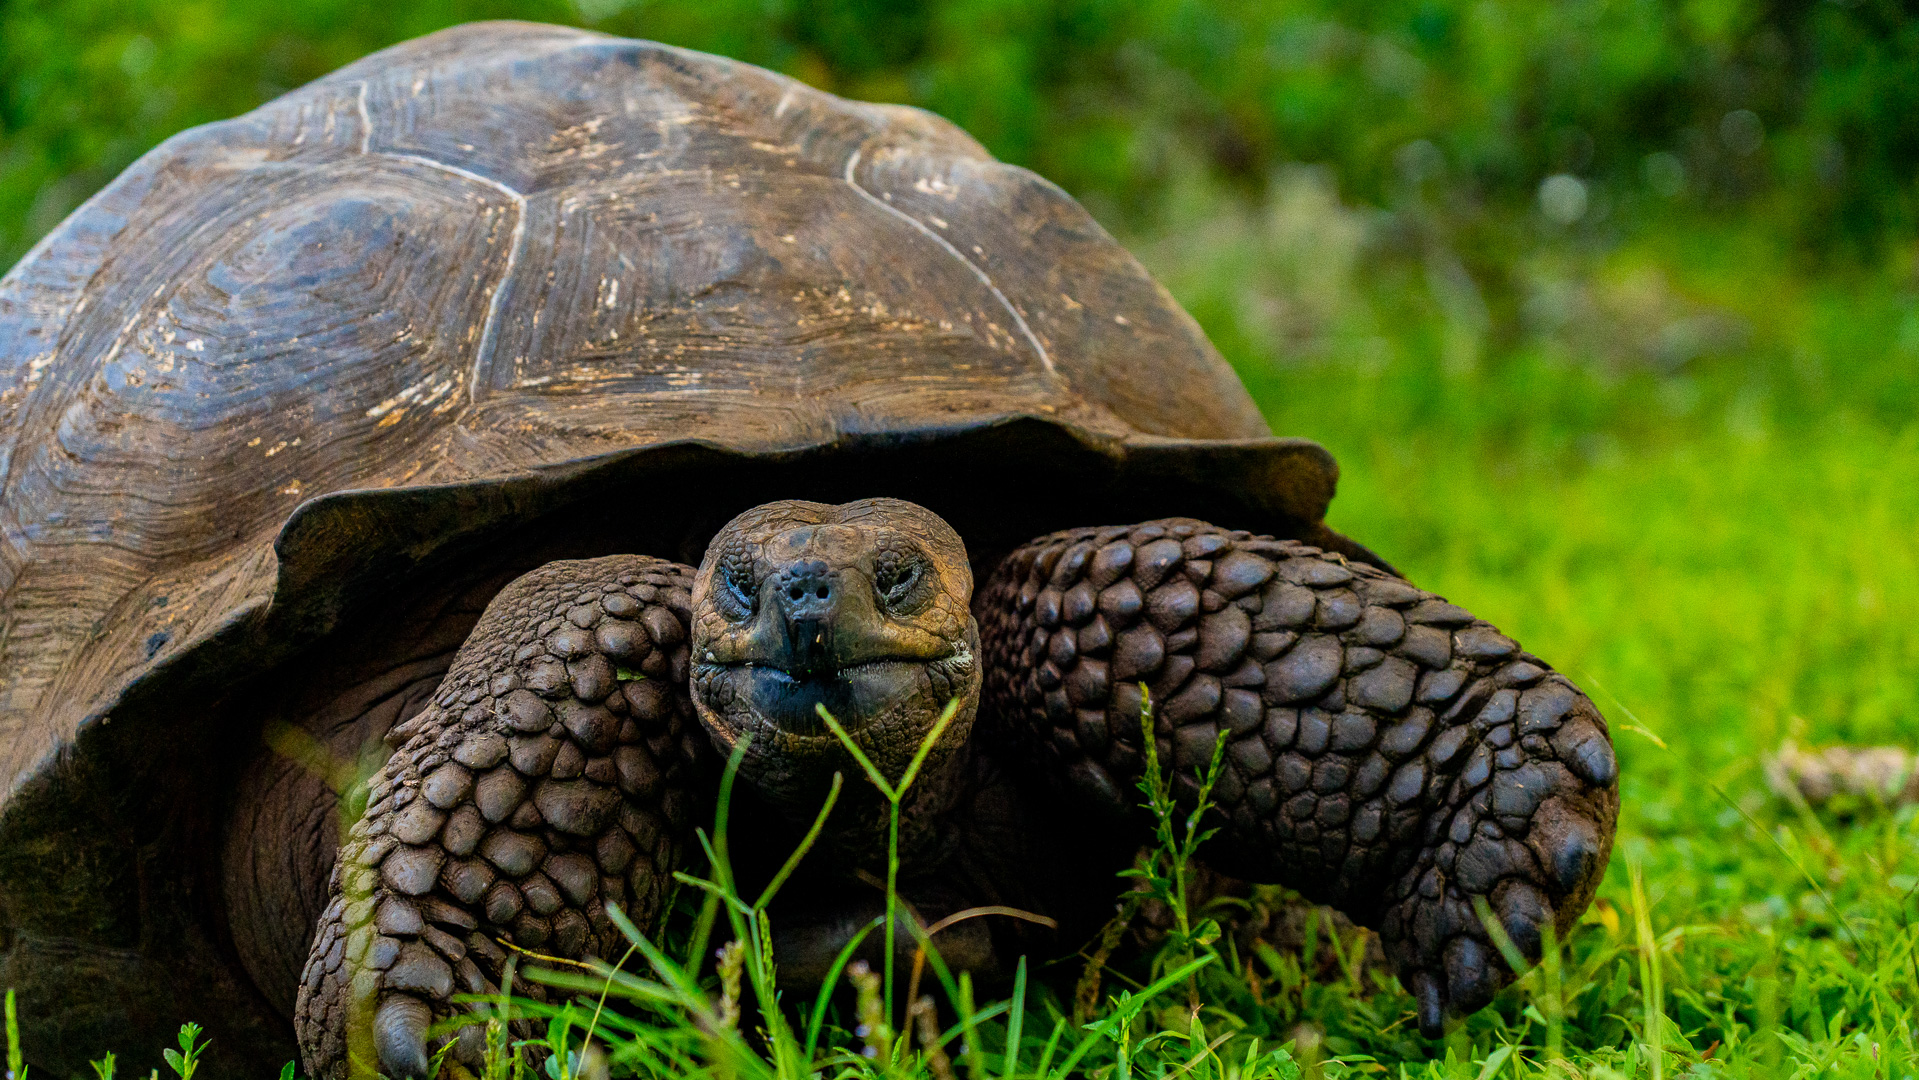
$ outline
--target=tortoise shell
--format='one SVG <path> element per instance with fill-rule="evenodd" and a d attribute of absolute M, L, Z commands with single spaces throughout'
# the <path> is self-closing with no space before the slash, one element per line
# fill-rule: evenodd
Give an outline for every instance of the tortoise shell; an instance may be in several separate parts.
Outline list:
<path fill-rule="evenodd" d="M 58 954 L 63 1008 L 98 1010 L 102 1031 L 259 1012 L 258 1046 L 289 1041 L 231 962 L 219 923 L 218 824 L 238 759 L 258 746 L 261 721 L 248 696 L 331 648 L 350 627 L 381 626 L 408 582 L 629 549 L 685 558 L 735 511 L 766 499 L 900 495 L 945 515 L 983 560 L 1048 529 L 1179 512 L 1295 537 L 1318 529 L 1337 474 L 1325 451 L 1305 440 L 1276 439 L 1232 371 L 1168 294 L 1066 194 L 1030 172 L 997 162 L 955 126 L 917 109 L 849 102 L 744 63 L 552 26 L 494 23 L 452 29 L 375 54 L 241 117 L 184 132 L 144 157 L 70 217 L 0 282 L 0 908 L 9 929 L 0 977 L 32 998 Z M 96 970 L 98 1000 L 77 1003 L 71 981 Z"/>

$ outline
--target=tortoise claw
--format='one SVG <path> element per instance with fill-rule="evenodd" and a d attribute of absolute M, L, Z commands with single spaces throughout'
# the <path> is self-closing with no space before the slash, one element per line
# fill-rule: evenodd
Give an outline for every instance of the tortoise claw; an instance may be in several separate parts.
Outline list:
<path fill-rule="evenodd" d="M 1496 903 L 1503 929 L 1513 944 L 1528 961 L 1536 961 L 1541 955 L 1543 944 L 1543 928 L 1554 921 L 1552 907 L 1540 891 L 1524 881 L 1510 880 L 1502 884 L 1496 897 Z"/>
<path fill-rule="evenodd" d="M 374 1038 L 381 1074 L 393 1080 L 428 1080 L 430 1064 L 425 1043 L 432 1018 L 431 1008 L 423 1001 L 410 995 L 395 994 L 387 997 L 380 1005 L 374 1019 Z"/>
<path fill-rule="evenodd" d="M 1416 1001 L 1418 1022 L 1421 1034 L 1430 1039 L 1437 1039 L 1443 1036 L 1446 1013 L 1444 995 L 1437 977 L 1430 972 L 1422 970 L 1412 975 L 1413 991 Z"/>
<path fill-rule="evenodd" d="M 1505 974 L 1490 951 L 1476 936 L 1462 935 L 1449 942 L 1445 951 L 1445 963 L 1448 1004 L 1457 1015 L 1470 1014 L 1490 1002 Z"/>
<path fill-rule="evenodd" d="M 1594 823 L 1581 816 L 1567 815 L 1553 836 L 1543 837 L 1546 857 L 1555 883 L 1563 893 L 1576 893 L 1604 866 L 1605 846 Z"/>

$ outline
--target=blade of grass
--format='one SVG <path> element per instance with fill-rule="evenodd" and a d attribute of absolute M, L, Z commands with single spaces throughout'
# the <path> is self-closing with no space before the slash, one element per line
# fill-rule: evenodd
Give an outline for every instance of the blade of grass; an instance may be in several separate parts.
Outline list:
<path fill-rule="evenodd" d="M 894 1023 L 896 949 L 898 914 L 897 884 L 900 865 L 898 848 L 901 802 L 920 769 L 956 715 L 960 701 L 956 698 L 949 701 L 934 724 L 920 743 L 897 785 L 889 785 L 880 770 L 864 753 L 822 703 L 816 706 L 816 712 L 838 740 L 862 766 L 889 804 L 887 847 L 887 875 L 885 885 L 885 911 L 882 992 L 886 1021 L 889 1026 Z"/>
<path fill-rule="evenodd" d="M 689 939 L 684 965 L 697 970 L 703 961 L 717 915 L 720 896 L 709 892 L 702 901 L 702 906 Z M 715 831 L 725 829 L 730 812 L 730 796 L 740 765 L 752 738 L 748 735 L 741 738 L 729 756 L 728 763 L 722 775 L 715 818 Z"/>
<path fill-rule="evenodd" d="M 1662 975 L 1651 925 L 1648 899 L 1644 888 L 1643 867 L 1635 856 L 1629 860 L 1630 889 L 1634 908 L 1634 921 L 1644 1006 L 1644 1028 L 1642 1039 L 1650 1048 L 1652 1056 L 1651 1069 L 1652 1080 L 1663 1080 L 1664 1064 L 1664 1023 Z"/>
<path fill-rule="evenodd" d="M 730 854 L 727 843 L 731 796 L 744 757 L 752 741 L 752 737 L 748 735 L 740 738 L 730 755 L 722 775 L 718 792 L 711 846 L 708 850 L 717 882 L 732 892 L 730 876 Z"/>
<path fill-rule="evenodd" d="M 841 949 L 830 966 L 820 988 L 809 1024 L 804 1045 L 806 1060 L 812 1060 L 817 1052 L 818 1040 L 831 999 L 832 993 L 853 955 L 868 934 L 881 925 L 881 918 L 875 918 L 856 933 Z"/>
<path fill-rule="evenodd" d="M 16 991 L 10 987 L 6 992 L 4 1000 L 4 1020 L 7 1045 L 7 1058 L 8 1080 L 27 1080 L 28 1067 L 24 1064 L 23 1051 L 20 1042 L 16 1008 Z"/>
<path fill-rule="evenodd" d="M 1052 1060 L 1067 1025 L 1067 1019 L 1063 1016 L 1057 1016 L 1053 1029 L 1045 1044 L 1033 1075 L 1039 1077 L 1046 1077 Z"/>
<path fill-rule="evenodd" d="M 1488 1055 L 1478 1076 L 1477 1080 L 1491 1080 L 1512 1056 L 1515 1048 L 1512 1044 L 1503 1044 Z"/>
<path fill-rule="evenodd" d="M 1115 1032 L 1125 1025 L 1129 1025 L 1146 1004 L 1169 988 L 1182 982 L 1216 960 L 1216 956 L 1210 954 L 1195 959 L 1167 973 L 1140 991 L 1123 995 L 1113 1014 L 1105 1019 L 1086 1026 L 1087 1035 L 1079 1041 L 1051 1077 L 1058 1080 L 1071 1076 L 1074 1066 L 1104 1038 L 1113 1038 Z"/>
<path fill-rule="evenodd" d="M 1174 1080 L 1193 1069 L 1221 1046 L 1232 1038 L 1237 1032 L 1229 1030 L 1217 1036 L 1197 1053 L 1173 1071 L 1165 1075 L 1164 1080 Z"/>
<path fill-rule="evenodd" d="M 962 971 L 958 977 L 959 994 L 957 1003 L 960 1013 L 960 1027 L 963 1032 L 962 1055 L 968 1075 L 974 1080 L 982 1080 L 985 1074 L 982 1048 L 977 1033 L 977 1026 L 981 1018 L 976 1011 L 970 972 Z"/>
<path fill-rule="evenodd" d="M 582 1040 L 590 1040 L 602 1016 L 608 995 L 613 985 L 613 974 L 619 971 L 637 949 L 630 945 L 628 949 L 622 956 L 619 962 L 615 964 L 605 979 L 591 1019 Z"/>
<path fill-rule="evenodd" d="M 1007 1080 L 1013 1080 L 1016 1073 L 1020 1052 L 1027 983 L 1027 959 L 1023 954 L 1018 961 L 1009 1009 L 1007 1033 L 1003 1061 L 1002 1075 Z"/>
<path fill-rule="evenodd" d="M 823 704 L 816 704 L 816 712 L 829 729 L 860 765 L 869 779 L 888 801 L 896 801 L 898 796 L 894 788 L 886 779 L 882 771 L 871 760 L 830 713 Z"/>
<path fill-rule="evenodd" d="M 955 717 L 961 701 L 955 698 L 948 702 L 928 734 L 922 741 L 897 785 L 898 790 L 902 796 L 910 787 L 931 752 Z"/>

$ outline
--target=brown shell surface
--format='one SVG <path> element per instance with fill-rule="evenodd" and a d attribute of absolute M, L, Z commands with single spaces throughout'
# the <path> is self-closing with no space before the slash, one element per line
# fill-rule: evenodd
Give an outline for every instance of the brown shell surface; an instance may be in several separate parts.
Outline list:
<path fill-rule="evenodd" d="M 692 438 L 745 454 L 771 454 L 877 434 L 939 432 L 1029 416 L 1114 445 L 1274 440 L 1249 396 L 1185 312 L 1074 201 L 1033 173 L 997 162 L 954 125 L 912 108 L 851 103 L 749 65 L 659 45 L 525 23 L 458 27 L 369 57 L 239 118 L 184 132 L 146 156 L 79 210 L 0 281 L 0 791 L 9 796 L 143 674 L 285 597 L 282 532 L 296 508 L 333 493 L 471 484 Z"/>

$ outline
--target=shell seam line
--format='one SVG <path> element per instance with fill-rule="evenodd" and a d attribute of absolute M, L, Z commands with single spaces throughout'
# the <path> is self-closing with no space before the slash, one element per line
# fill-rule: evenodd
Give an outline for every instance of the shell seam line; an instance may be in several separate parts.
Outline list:
<path fill-rule="evenodd" d="M 916 218 L 893 206 L 861 186 L 854 177 L 863 152 L 862 147 L 854 150 L 847 160 L 843 174 L 844 181 L 867 202 L 904 221 L 937 244 L 953 258 L 969 269 L 989 290 L 1010 315 L 1020 331 L 1037 354 L 1046 373 L 1057 378 L 1058 374 L 1050 354 L 1039 341 L 1023 316 L 981 266 L 970 260 L 951 243 Z"/>
<path fill-rule="evenodd" d="M 381 152 L 381 156 L 408 161 L 446 172 L 495 189 L 513 201 L 516 212 L 515 223 L 510 237 L 506 263 L 489 297 L 487 311 L 469 377 L 469 400 L 473 405 L 479 402 L 481 376 L 490 355 L 498 314 L 505 290 L 513 275 L 523 246 L 528 203 L 524 195 L 504 183 L 460 167 L 419 155 L 387 152 Z"/>
<path fill-rule="evenodd" d="M 367 83 L 363 80 L 358 84 L 357 99 L 357 108 L 362 127 L 359 151 L 362 155 L 370 153 L 370 145 L 372 134 L 372 123 L 367 105 Z"/>

